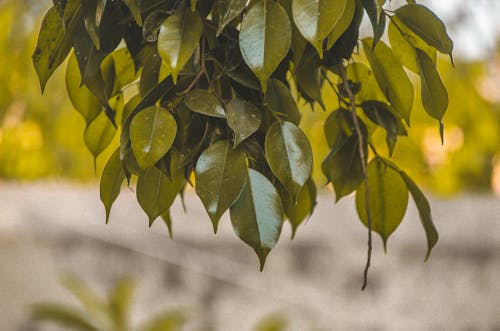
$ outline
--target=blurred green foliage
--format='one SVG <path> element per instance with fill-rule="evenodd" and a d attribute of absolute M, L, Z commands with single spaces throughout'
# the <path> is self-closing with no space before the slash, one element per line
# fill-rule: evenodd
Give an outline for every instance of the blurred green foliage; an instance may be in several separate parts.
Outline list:
<path fill-rule="evenodd" d="M 49 84 L 43 97 L 30 58 L 36 42 L 36 35 L 45 1 L 35 2 L 15 0 L 0 1 L 0 20 L 5 28 L 0 30 L 0 128 L 0 178 L 30 180 L 51 177 L 61 177 L 80 180 L 94 179 L 93 158 L 84 145 L 83 136 L 73 134 L 84 131 L 85 121 L 72 109 L 65 91 L 64 80 L 64 70 L 59 70 Z M 500 150 L 500 106 L 498 101 L 488 100 L 488 95 L 495 95 L 495 84 L 484 84 L 490 78 L 492 61 L 468 63 L 457 60 L 454 69 L 445 58 L 439 62 L 439 67 L 450 96 L 449 110 L 444 118 L 445 130 L 445 145 L 441 146 L 437 124 L 426 116 L 419 99 L 416 99 L 409 136 L 400 138 L 394 156 L 395 161 L 408 171 L 412 177 L 432 191 L 442 194 L 450 194 L 465 190 L 484 191 L 492 189 L 492 179 Z M 320 171 L 321 161 L 327 153 L 322 124 L 329 112 L 324 112 L 317 106 L 313 112 L 305 104 L 301 110 L 303 114 L 302 127 L 311 140 L 314 150 L 315 167 L 314 176 L 318 183 L 326 183 Z M 325 108 L 329 111 L 338 108 L 337 98 L 326 83 L 324 89 Z M 383 150 L 384 132 L 381 128 L 375 135 L 375 143 Z M 364 62 L 363 56 L 359 56 L 355 60 Z M 101 157 L 107 159 L 109 152 Z M 404 150 L 412 152 L 399 153 Z M 419 80 L 415 75 L 412 79 Z"/>

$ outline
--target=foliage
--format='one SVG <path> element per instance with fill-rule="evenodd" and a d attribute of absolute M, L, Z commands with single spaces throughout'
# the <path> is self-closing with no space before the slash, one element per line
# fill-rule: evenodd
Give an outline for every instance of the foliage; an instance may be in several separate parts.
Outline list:
<path fill-rule="evenodd" d="M 182 196 L 187 184 L 194 185 L 216 229 L 222 214 L 229 209 L 235 233 L 256 252 L 263 266 L 266 257 L 279 239 L 284 217 L 289 218 L 295 229 L 314 211 L 316 194 L 312 180 L 313 158 L 309 140 L 299 126 L 300 117 L 296 105 L 296 97 L 325 108 L 321 90 L 326 81 L 338 97 L 338 105 L 324 122 L 325 135 L 330 151 L 322 164 L 323 172 L 335 189 L 337 200 L 356 191 L 359 216 L 368 228 L 370 253 L 372 230 L 380 234 L 385 242 L 404 217 L 410 193 L 417 205 L 428 241 L 428 256 L 438 237 L 425 196 L 407 174 L 388 159 L 393 153 L 399 137 L 407 134 L 414 102 L 414 86 L 405 69 L 415 71 L 420 77 L 420 96 L 425 112 L 438 122 L 442 140 L 445 134 L 442 119 L 448 105 L 448 95 L 436 67 L 436 51 L 452 57 L 453 45 L 442 22 L 429 9 L 412 1 L 394 11 L 383 8 L 385 1 L 365 0 L 354 1 L 260 0 L 251 1 L 229 0 L 199 1 L 175 0 L 107 1 L 56 0 L 43 21 L 33 59 L 43 91 L 49 78 L 69 54 L 66 82 L 70 100 L 86 121 L 85 142 L 95 158 L 109 145 L 118 131 L 121 143 L 106 166 L 101 181 L 101 197 L 108 213 L 123 181 L 137 177 L 137 200 L 152 222 L 161 215 L 170 227 L 169 208 L 178 193 Z M 363 38 L 362 43 L 368 65 L 351 60 L 359 40 L 359 28 L 365 11 L 373 27 L 373 38 Z M 372 135 L 376 126 L 385 130 L 388 156 L 382 156 Z M 387 24 L 392 32 L 391 45 L 381 40 Z"/>
<path fill-rule="evenodd" d="M 71 274 L 63 278 L 63 285 L 76 297 L 83 307 L 83 310 L 74 308 L 70 305 L 55 303 L 42 303 L 34 304 L 31 308 L 31 320 L 39 322 L 51 322 L 72 330 L 85 331 L 173 331 L 184 330 L 187 320 L 185 314 L 178 311 L 167 311 L 157 315 L 135 327 L 131 326 L 131 308 L 135 287 L 134 280 L 127 278 L 123 278 L 115 283 L 107 298 L 103 298 L 90 287 L 81 279 Z M 277 315 L 270 315 L 255 326 L 254 331 L 282 331 L 286 329 L 286 323 L 283 318 Z"/>

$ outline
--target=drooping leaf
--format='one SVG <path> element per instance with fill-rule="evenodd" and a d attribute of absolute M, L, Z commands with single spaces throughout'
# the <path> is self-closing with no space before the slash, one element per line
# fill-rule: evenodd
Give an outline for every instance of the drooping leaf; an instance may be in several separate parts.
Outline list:
<path fill-rule="evenodd" d="M 114 202 L 117 198 L 119 196 L 122 184 L 126 177 L 125 175 L 123 163 L 120 159 L 120 153 L 119 149 L 112 154 L 105 167 L 101 176 L 100 183 L 100 198 L 105 207 L 106 213 L 106 223 L 108 223 L 110 214 L 111 208 Z"/>
<path fill-rule="evenodd" d="M 289 192 L 285 192 L 281 194 L 286 216 L 292 227 L 292 240 L 295 236 L 298 228 L 307 218 L 311 216 L 314 210 L 317 203 L 316 199 L 317 197 L 317 191 L 315 183 L 310 178 L 299 193 L 296 204 L 294 203 L 288 193 Z"/>
<path fill-rule="evenodd" d="M 97 0 L 87 0 L 82 2 L 82 8 L 84 16 L 85 27 L 97 50 L 101 49 L 100 48 L 100 33 L 99 26 L 97 23 L 97 18 L 96 18 L 98 2 Z"/>
<path fill-rule="evenodd" d="M 440 121 L 444 115 L 448 106 L 448 93 L 440 77 L 435 64 L 429 56 L 424 52 L 416 48 L 417 62 L 421 80 L 421 93 L 422 103 L 426 112 L 431 116 Z"/>
<path fill-rule="evenodd" d="M 85 130 L 84 136 L 84 140 L 85 144 L 94 157 L 94 159 L 104 151 L 109 145 L 112 141 L 114 137 L 116 132 L 116 128 L 103 111 L 99 115 L 88 124 Z"/>
<path fill-rule="evenodd" d="M 373 43 L 372 48 L 374 48 L 382 36 L 385 30 L 386 17 L 382 7 L 385 2 L 384 0 L 360 0 L 370 20 L 373 30 Z"/>
<path fill-rule="evenodd" d="M 217 36 L 221 34 L 223 30 L 228 24 L 242 13 L 245 8 L 247 1 L 245 0 L 217 0 L 218 18 Z"/>
<path fill-rule="evenodd" d="M 176 13 L 166 19 L 161 26 L 158 38 L 158 51 L 164 62 L 169 66 L 175 84 L 176 83 L 178 74 L 191 57 L 198 45 L 202 34 L 203 28 L 202 21 L 198 13 L 194 13 L 188 7 L 174 12 Z"/>
<path fill-rule="evenodd" d="M 263 175 L 253 169 L 249 169 L 244 188 L 236 202 L 231 206 L 230 211 L 231 221 L 236 235 L 247 244 L 254 249 L 259 258 L 262 271 L 267 255 L 276 244 L 280 235 L 283 223 L 283 208 L 281 199 L 277 191 L 270 181 Z"/>
<path fill-rule="evenodd" d="M 370 196 L 368 201 L 371 219 L 371 229 L 382 237 L 385 249 L 386 249 L 388 237 L 395 231 L 402 221 L 407 209 L 408 201 L 408 188 L 398 172 L 387 166 L 380 158 L 376 158 L 368 164 L 368 183 Z M 368 227 L 368 218 L 366 208 L 366 187 L 364 183 L 359 186 L 356 192 L 356 208 L 361 221 Z"/>
<path fill-rule="evenodd" d="M 86 86 L 80 86 L 81 78 L 76 57 L 72 54 L 67 65 L 65 78 L 66 88 L 69 98 L 73 106 L 84 118 L 87 124 L 96 118 L 102 112 L 102 107 L 99 101 L 90 91 Z"/>
<path fill-rule="evenodd" d="M 228 208 L 232 206 L 240 194 L 245 184 L 247 169 L 247 165 L 244 152 L 239 148 L 233 149 L 229 140 L 222 140 L 212 145 L 201 154 L 197 161 L 195 169 L 196 191 L 204 205 L 212 221 L 215 233 L 217 230 L 218 223 L 221 217 Z"/>
<path fill-rule="evenodd" d="M 236 98 L 226 105 L 226 113 L 228 125 L 234 132 L 234 145 L 235 147 L 250 136 L 259 129 L 262 119 L 262 111 L 252 103 Z"/>
<path fill-rule="evenodd" d="M 226 117 L 224 109 L 219 101 L 215 95 L 205 90 L 199 89 L 194 89 L 187 94 L 185 101 L 186 106 L 194 112 L 202 114 L 209 116 L 218 117 Z"/>
<path fill-rule="evenodd" d="M 295 24 L 304 37 L 314 46 L 321 59 L 323 56 L 323 42 L 328 36 L 336 24 L 341 21 L 343 15 L 346 10 L 349 10 L 349 6 L 348 2 L 353 2 L 350 0 L 320 0 L 316 1 L 302 0 L 292 0 L 292 13 Z"/>
<path fill-rule="evenodd" d="M 177 127 L 175 120 L 171 114 L 166 109 L 155 106 L 151 106 L 140 111 L 132 120 L 130 127 L 130 139 L 133 151 L 141 168 L 146 169 L 153 166 L 162 156 L 166 154 L 172 145 L 176 135 Z"/>
<path fill-rule="evenodd" d="M 396 10 L 395 13 L 396 17 L 402 22 L 411 30 L 431 46 L 435 48 L 439 51 L 452 57 L 453 47 L 453 42 L 450 37 L 449 37 L 444 24 L 434 13 L 423 5 L 415 4 L 408 4 Z"/>
<path fill-rule="evenodd" d="M 398 59 L 394 55 L 391 50 L 384 42 L 380 41 L 372 52 L 371 48 L 373 43 L 372 38 L 365 38 L 363 41 L 364 49 L 368 60 L 379 85 L 382 91 L 390 102 L 395 110 L 404 118 L 407 123 L 410 123 L 410 115 L 413 104 L 414 93 L 413 86 L 402 66 Z"/>
<path fill-rule="evenodd" d="M 170 239 L 171 238 L 173 238 L 173 234 L 172 221 L 171 217 L 170 210 L 168 210 L 161 215 L 161 218 L 167 227 Z"/>
<path fill-rule="evenodd" d="M 297 125 L 299 124 L 301 116 L 296 102 L 291 94 L 290 90 L 285 84 L 280 81 L 276 79 L 270 79 L 268 83 L 268 88 L 266 94 L 266 104 L 268 109 L 272 112 L 285 120 Z"/>
<path fill-rule="evenodd" d="M 162 171 L 155 167 L 150 167 L 142 172 L 139 176 L 137 183 L 137 199 L 141 207 L 148 216 L 150 227 L 156 219 L 163 214 L 168 211 L 174 201 L 177 194 L 180 188 L 178 183 L 169 179 Z"/>
<path fill-rule="evenodd" d="M 259 80 L 264 91 L 266 90 L 268 79 L 289 51 L 291 42 L 291 25 L 285 10 L 276 2 L 268 0 L 256 0 L 251 6 L 246 13 L 243 19 L 239 36 L 239 44 L 243 58 L 246 63 L 252 70 Z"/>
<path fill-rule="evenodd" d="M 295 201 L 299 192 L 311 175 L 312 169 L 312 150 L 309 142 L 303 131 L 294 124 L 290 122 L 285 121 L 283 122 L 277 122 L 270 127 L 267 132 L 265 142 L 265 152 L 266 158 L 273 173 L 285 187 L 292 196 L 293 201 Z"/>
<path fill-rule="evenodd" d="M 34 66 L 38 75 L 42 92 L 44 91 L 47 81 L 68 55 L 72 46 L 71 41 L 72 35 L 76 22 L 78 14 L 74 17 L 75 22 L 64 28 L 63 23 L 56 10 L 53 6 L 46 14 L 42 22 L 38 39 L 37 45 L 32 57 Z"/>

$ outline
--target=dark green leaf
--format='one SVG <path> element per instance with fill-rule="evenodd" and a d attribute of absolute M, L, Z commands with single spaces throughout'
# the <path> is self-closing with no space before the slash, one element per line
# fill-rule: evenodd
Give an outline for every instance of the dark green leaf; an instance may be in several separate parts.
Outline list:
<path fill-rule="evenodd" d="M 217 35 L 220 35 L 223 30 L 230 22 L 241 14 L 245 8 L 247 1 L 245 0 L 218 0 L 216 1 L 218 12 L 218 22 Z"/>
<path fill-rule="evenodd" d="M 298 125 L 300 121 L 301 116 L 296 102 L 292 96 L 289 88 L 285 84 L 280 81 L 276 79 L 270 79 L 268 83 L 268 88 L 266 94 L 266 101 L 267 109 L 285 120 Z"/>
<path fill-rule="evenodd" d="M 223 140 L 213 144 L 201 154 L 197 161 L 195 169 L 196 191 L 204 205 L 211 219 L 216 233 L 219 220 L 226 210 L 233 205 L 240 194 L 245 184 L 247 169 L 247 165 L 244 152 L 239 148 L 233 149 L 229 140 Z"/>
<path fill-rule="evenodd" d="M 151 167 L 164 155 L 168 152 L 176 136 L 177 126 L 174 118 L 166 109 L 155 106 L 151 106 L 140 111 L 132 120 L 130 127 L 130 138 L 133 151 L 141 168 L 144 169 Z"/>
<path fill-rule="evenodd" d="M 259 258 L 262 271 L 267 255 L 277 242 L 280 235 L 283 223 L 283 206 L 279 195 L 277 191 L 270 181 L 264 176 L 253 169 L 249 169 L 245 186 L 239 197 L 230 209 L 231 222 L 234 230 L 238 237 L 255 250 Z"/>
<path fill-rule="evenodd" d="M 265 152 L 266 158 L 273 173 L 291 194 L 293 201 L 295 201 L 299 192 L 311 175 L 312 169 L 312 150 L 309 142 L 303 131 L 294 124 L 290 122 L 285 121 L 283 122 L 277 122 L 270 127 L 267 132 L 265 142 Z"/>
<path fill-rule="evenodd" d="M 236 98 L 227 104 L 226 109 L 227 120 L 229 127 L 234 131 L 234 145 L 235 147 L 259 129 L 262 119 L 262 111 L 252 103 Z"/>
<path fill-rule="evenodd" d="M 185 99 L 185 103 L 188 108 L 195 112 L 206 115 L 216 117 L 226 117 L 225 112 L 222 106 L 219 101 L 215 95 L 205 90 L 199 89 L 194 89 L 188 93 Z"/>

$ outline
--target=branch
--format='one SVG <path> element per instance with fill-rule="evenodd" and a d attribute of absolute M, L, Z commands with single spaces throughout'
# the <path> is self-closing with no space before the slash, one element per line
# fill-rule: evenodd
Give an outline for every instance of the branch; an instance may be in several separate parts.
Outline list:
<path fill-rule="evenodd" d="M 365 208 L 367 216 L 368 226 L 368 243 L 367 258 L 363 276 L 363 280 L 362 291 L 367 287 L 368 279 L 368 272 L 371 264 L 372 246 L 372 221 L 369 202 L 370 200 L 370 190 L 368 181 L 367 166 L 367 156 L 365 155 L 364 144 L 364 139 L 359 120 L 356 113 L 357 108 L 354 94 L 349 84 L 345 68 L 343 64 L 339 64 L 338 66 L 343 85 L 348 95 L 352 112 L 352 118 L 356 133 L 358 137 L 359 153 L 361 160 L 362 169 L 365 187 Z"/>

